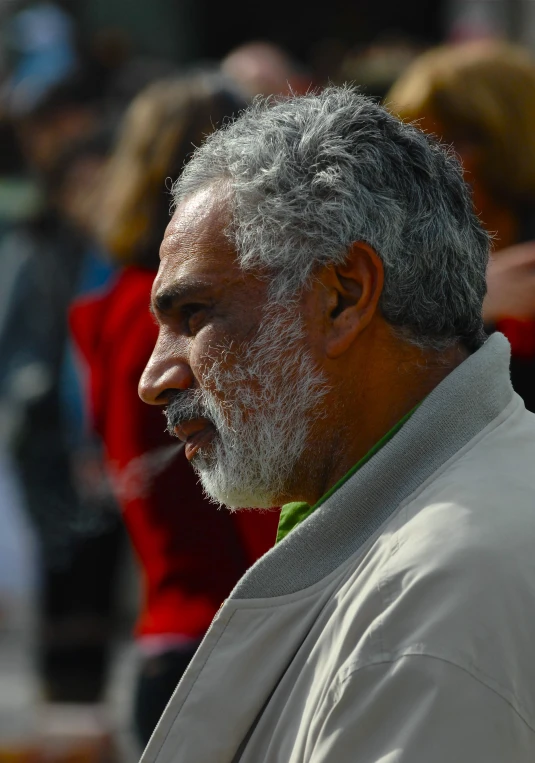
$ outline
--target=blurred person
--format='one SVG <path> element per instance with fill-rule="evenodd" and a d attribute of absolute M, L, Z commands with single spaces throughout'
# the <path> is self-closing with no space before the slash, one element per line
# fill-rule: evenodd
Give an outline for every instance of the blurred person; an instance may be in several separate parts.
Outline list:
<path fill-rule="evenodd" d="M 36 642 L 38 673 L 43 699 L 55 703 L 94 703 L 102 700 L 105 688 L 113 621 L 111 580 L 116 566 L 122 526 L 110 494 L 103 494 L 81 475 L 87 471 L 88 455 L 82 453 L 80 438 L 73 438 L 72 416 L 72 384 L 65 384 L 68 332 L 67 309 L 85 275 L 89 238 L 84 222 L 91 196 L 110 147 L 110 137 L 105 134 L 88 138 L 75 146 L 66 144 L 54 163 L 40 178 L 45 206 L 32 218 L 16 224 L 0 243 L 1 282 L 5 289 L 0 318 L 0 418 L 4 445 L 13 453 L 26 507 L 37 531 L 41 583 L 38 630 Z M 92 560 L 97 554 L 101 562 L 96 572 Z M 83 190 L 77 195 L 72 192 L 82 182 Z"/>
<path fill-rule="evenodd" d="M 62 701 L 76 701 L 76 697 L 85 692 L 84 702 L 103 702 L 106 690 L 111 649 L 117 626 L 114 610 L 117 579 L 124 543 L 124 532 L 118 508 L 105 474 L 101 442 L 87 425 L 83 390 L 77 372 L 74 350 L 68 336 L 63 352 L 59 380 L 59 399 L 63 436 L 69 455 L 69 465 L 79 505 L 71 520 L 74 533 L 69 564 L 60 569 L 49 587 L 49 601 L 57 619 L 56 632 L 62 633 L 51 670 L 63 677 Z M 104 128 L 67 146 L 60 156 L 54 169 L 48 176 L 48 183 L 56 189 L 53 197 L 63 219 L 79 237 L 81 249 L 79 268 L 69 303 L 78 295 L 104 287 L 113 278 L 114 270 L 95 240 L 95 220 L 101 176 L 106 166 L 114 135 L 109 127 Z M 96 555 L 100 561 L 98 575 L 95 572 L 93 560 Z M 76 634 L 70 637 L 70 652 L 67 646 L 69 628 Z M 67 308 L 63 319 L 67 324 Z"/>
<path fill-rule="evenodd" d="M 256 95 L 273 95 L 294 93 L 303 95 L 313 84 L 311 76 L 280 47 L 271 42 L 259 41 L 251 41 L 240 46 L 231 51 L 221 62 L 221 69 L 224 74 L 236 82 L 250 98 Z"/>
<path fill-rule="evenodd" d="M 535 755 L 535 670 L 532 644 L 535 625 L 534 504 L 535 419 L 509 384 L 509 344 L 500 332 L 486 338 L 481 314 L 490 241 L 475 214 L 459 161 L 440 144 L 349 87 L 330 87 L 314 95 L 256 103 L 233 123 L 207 137 L 174 185 L 175 211 L 163 241 L 150 304 L 160 327 L 157 344 L 139 384 L 144 401 L 166 411 L 168 427 L 181 441 L 208 495 L 230 508 L 283 506 L 277 544 L 247 572 L 223 605 L 164 714 L 144 754 L 143 762 L 335 763 L 393 761 L 400 763 L 532 762 Z"/>
<path fill-rule="evenodd" d="M 6 417 L 0 401 L 0 524 L 1 528 L 0 569 L 0 630 L 13 626 L 19 630 L 18 636 L 29 632 L 28 626 L 35 611 L 35 594 L 37 586 L 37 557 L 34 531 L 25 512 L 16 473 L 8 446 Z M 0 107 L 0 254 L 2 250 L 2 240 L 24 220 L 33 215 L 36 199 L 35 186 L 24 177 L 24 164 L 21 150 L 11 123 Z M 16 253 L 12 252 L 14 260 L 5 265 L 0 263 L 0 271 L 4 277 L 0 279 L 0 323 L 10 296 L 11 274 L 17 271 Z M 3 75 L 0 67 L 0 80 Z M 0 65 L 2 59 L 0 48 Z"/>
<path fill-rule="evenodd" d="M 494 326 L 507 336 L 512 346 L 511 376 L 514 388 L 522 397 L 529 410 L 535 411 L 535 132 L 535 61 L 527 51 L 511 44 L 487 41 L 444 46 L 425 53 L 410 66 L 391 90 L 386 100 L 389 108 L 404 119 L 418 120 L 421 127 L 438 135 L 444 142 L 452 144 L 461 159 L 467 180 L 472 189 L 475 208 L 485 227 L 494 237 L 494 250 L 488 273 L 488 292 L 484 305 L 484 314 L 489 330 Z"/>
<path fill-rule="evenodd" d="M 26 514 L 10 456 L 0 438 L 0 525 L 1 529 L 0 542 L 0 631 L 4 635 L 7 631 L 16 634 L 18 642 L 26 651 L 29 647 L 29 634 L 35 621 L 34 616 L 36 605 L 37 575 L 37 552 L 35 535 Z"/>
<path fill-rule="evenodd" d="M 39 96 L 28 102 L 19 103 L 11 97 L 7 98 L 8 112 L 18 133 L 28 168 L 39 176 L 52 170 L 61 154 L 68 145 L 94 132 L 103 120 L 103 91 L 99 73 L 88 64 L 79 66 L 72 72 L 39 92 Z"/>
<path fill-rule="evenodd" d="M 167 60 L 143 56 L 130 57 L 124 62 L 112 68 L 108 78 L 107 95 L 113 107 L 118 108 L 123 116 L 126 109 L 140 92 L 151 84 L 161 80 L 170 78 L 178 75 L 177 65 Z"/>
<path fill-rule="evenodd" d="M 169 219 L 170 200 L 165 178 L 177 176 L 194 146 L 219 123 L 245 106 L 241 95 L 220 75 L 206 73 L 164 81 L 149 86 L 134 101 L 128 111 L 103 186 L 99 223 L 100 237 L 116 263 L 125 266 L 105 293 L 85 298 L 73 307 L 71 321 L 73 332 L 89 371 L 89 393 L 92 422 L 105 445 L 111 480 L 141 566 L 143 578 L 143 606 L 135 633 L 143 657 L 134 704 L 134 721 L 139 740 L 145 744 L 219 606 L 245 569 L 274 543 L 278 515 L 247 513 L 234 517 L 218 511 L 205 497 L 185 456 L 169 439 L 161 412 L 143 405 L 137 394 L 137 383 L 157 339 L 157 329 L 147 308 L 158 263 L 158 246 Z"/>
<path fill-rule="evenodd" d="M 10 54 L 11 68 L 7 84 L 10 108 L 15 112 L 29 111 L 49 88 L 62 80 L 76 69 L 79 61 L 74 20 L 65 10 L 57 4 L 48 0 L 36 0 L 19 6 L 17 10 L 3 19 L 3 39 Z M 18 6 L 12 4 L 11 11 Z"/>

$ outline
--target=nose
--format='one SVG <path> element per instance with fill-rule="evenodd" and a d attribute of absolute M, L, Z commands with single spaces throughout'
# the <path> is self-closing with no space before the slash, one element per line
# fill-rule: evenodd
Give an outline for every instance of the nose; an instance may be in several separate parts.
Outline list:
<path fill-rule="evenodd" d="M 166 350 L 165 346 L 158 342 L 144 370 L 138 385 L 138 394 L 145 403 L 152 405 L 166 405 L 173 392 L 190 388 L 193 384 L 194 378 L 190 367 L 186 360 Z"/>

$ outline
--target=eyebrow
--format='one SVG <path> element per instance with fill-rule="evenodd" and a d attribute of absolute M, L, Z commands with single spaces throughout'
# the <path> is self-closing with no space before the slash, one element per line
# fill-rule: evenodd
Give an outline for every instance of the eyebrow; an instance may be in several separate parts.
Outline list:
<path fill-rule="evenodd" d="M 149 310 L 154 316 L 158 313 L 166 314 L 172 312 L 177 305 L 199 297 L 209 286 L 206 282 L 200 281 L 190 281 L 185 283 L 176 283 L 158 291 L 152 300 L 149 306 Z"/>

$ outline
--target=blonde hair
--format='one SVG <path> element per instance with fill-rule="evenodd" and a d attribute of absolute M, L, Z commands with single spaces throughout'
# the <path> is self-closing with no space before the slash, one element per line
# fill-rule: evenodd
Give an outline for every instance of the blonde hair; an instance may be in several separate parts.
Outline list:
<path fill-rule="evenodd" d="M 157 264 L 158 249 L 169 217 L 170 201 L 168 178 L 175 180 L 195 147 L 226 117 L 244 107 L 245 103 L 237 92 L 233 92 L 226 80 L 216 74 L 200 73 L 157 82 L 144 89 L 134 100 L 126 113 L 115 150 L 109 162 L 104 182 L 98 233 L 103 244 L 112 257 L 122 263 L 141 261 L 150 264 Z"/>
<path fill-rule="evenodd" d="M 466 144 L 477 149 L 478 174 L 492 196 L 497 200 L 513 206 L 531 203 L 535 200 L 535 62 L 526 50 L 511 44 L 489 41 L 439 47 L 420 56 L 404 73 L 390 91 L 386 99 L 387 108 L 402 119 L 411 121 L 426 117 L 436 121 L 444 134 L 440 137 L 457 145 Z"/>

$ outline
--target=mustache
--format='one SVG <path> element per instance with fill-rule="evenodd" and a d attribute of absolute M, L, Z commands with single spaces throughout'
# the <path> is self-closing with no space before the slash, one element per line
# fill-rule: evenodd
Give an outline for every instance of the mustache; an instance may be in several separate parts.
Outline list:
<path fill-rule="evenodd" d="M 169 434 L 175 436 L 174 428 L 184 422 L 190 420 L 200 418 L 212 420 L 202 399 L 202 395 L 197 391 L 175 392 L 163 412 L 167 422 L 167 430 Z"/>

